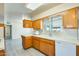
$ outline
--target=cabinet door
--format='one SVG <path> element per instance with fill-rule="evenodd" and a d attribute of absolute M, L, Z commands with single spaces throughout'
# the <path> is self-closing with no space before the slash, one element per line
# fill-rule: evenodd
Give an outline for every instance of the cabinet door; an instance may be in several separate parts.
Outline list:
<path fill-rule="evenodd" d="M 63 21 L 64 28 L 77 28 L 77 9 L 75 8 L 68 10 L 64 12 Z"/>
<path fill-rule="evenodd" d="M 0 50 L 0 56 L 5 56 L 5 51 L 4 50 Z"/>
<path fill-rule="evenodd" d="M 33 28 L 36 29 L 42 29 L 42 20 L 40 19 L 33 21 Z"/>
<path fill-rule="evenodd" d="M 33 47 L 39 50 L 40 50 L 40 42 L 39 38 L 35 37 L 33 37 Z"/>
<path fill-rule="evenodd" d="M 76 46 L 76 55 L 79 56 L 79 46 Z"/>
<path fill-rule="evenodd" d="M 32 28 L 32 21 L 30 20 L 23 20 L 23 27 L 26 28 Z"/>
<path fill-rule="evenodd" d="M 60 41 L 62 42 L 56 42 L 56 56 L 76 56 L 76 46 L 74 44 L 66 42 Z"/>
<path fill-rule="evenodd" d="M 49 44 L 49 56 L 55 56 L 55 45 L 53 45 Z"/>
<path fill-rule="evenodd" d="M 47 55 L 49 55 L 49 44 L 43 41 L 40 41 L 40 51 Z"/>
<path fill-rule="evenodd" d="M 23 37 L 22 35 L 22 40 L 23 48 L 26 49 L 31 47 L 32 45 L 32 37 Z"/>
<path fill-rule="evenodd" d="M 0 24 L 0 27 L 4 27 L 4 24 Z"/>

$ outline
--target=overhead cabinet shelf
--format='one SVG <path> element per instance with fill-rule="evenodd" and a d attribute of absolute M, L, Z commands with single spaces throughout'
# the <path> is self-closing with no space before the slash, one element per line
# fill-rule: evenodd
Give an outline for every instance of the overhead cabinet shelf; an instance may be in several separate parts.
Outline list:
<path fill-rule="evenodd" d="M 77 18 L 78 14 L 77 15 L 78 11 L 78 8 L 73 8 L 71 9 L 70 9 L 64 12 L 63 17 L 63 24 L 64 28 L 75 29 L 77 28 L 77 24 L 78 16 Z"/>
<path fill-rule="evenodd" d="M 23 20 L 23 27 L 26 28 L 32 28 L 32 20 Z"/>
<path fill-rule="evenodd" d="M 55 15 L 51 15 L 51 18 L 50 16 L 45 18 L 38 19 L 33 21 L 29 20 L 23 20 L 23 27 L 26 28 L 30 28 L 39 29 L 43 29 L 47 31 L 52 31 L 58 29 L 63 29 L 61 28 L 68 29 L 77 29 L 78 25 L 77 21 L 78 19 L 78 11 L 79 13 L 78 8 L 73 8 L 68 10 L 67 10 L 57 14 L 56 13 L 56 17 Z"/>
<path fill-rule="evenodd" d="M 36 29 L 42 29 L 42 20 L 40 19 L 33 21 L 33 28 Z"/>

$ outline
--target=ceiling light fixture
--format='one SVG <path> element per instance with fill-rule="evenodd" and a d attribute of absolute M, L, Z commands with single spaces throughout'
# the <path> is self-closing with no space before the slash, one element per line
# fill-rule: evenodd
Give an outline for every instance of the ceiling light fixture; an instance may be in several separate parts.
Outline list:
<path fill-rule="evenodd" d="M 32 10 L 35 10 L 39 7 L 45 3 L 29 3 L 25 6 L 28 8 Z"/>

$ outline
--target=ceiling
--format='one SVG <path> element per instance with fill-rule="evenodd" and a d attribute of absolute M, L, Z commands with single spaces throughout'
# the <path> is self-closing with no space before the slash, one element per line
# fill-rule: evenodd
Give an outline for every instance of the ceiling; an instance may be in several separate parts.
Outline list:
<path fill-rule="evenodd" d="M 62 3 L 46 3 L 42 5 L 38 8 L 35 10 L 34 11 L 26 7 L 27 4 L 28 6 L 28 3 L 6 3 L 4 4 L 0 3 L 0 16 L 4 16 L 4 12 L 5 14 L 8 18 L 16 18 L 17 16 L 20 17 L 23 15 L 27 15 L 34 16 L 45 11 L 58 5 Z M 32 2 L 32 4 L 33 4 L 33 3 Z"/>
<path fill-rule="evenodd" d="M 26 14 L 27 14 L 33 10 L 31 10 L 25 7 L 26 4 L 24 3 L 6 3 L 5 6 L 5 14 L 8 15 L 6 16 L 10 18 L 11 16 L 12 18 L 15 17 L 15 19 L 18 15 L 19 17 Z"/>
<path fill-rule="evenodd" d="M 30 13 L 30 15 L 34 16 L 43 12 L 51 8 L 55 7 L 60 4 L 62 3 L 47 3 L 43 5 L 38 8 Z"/>

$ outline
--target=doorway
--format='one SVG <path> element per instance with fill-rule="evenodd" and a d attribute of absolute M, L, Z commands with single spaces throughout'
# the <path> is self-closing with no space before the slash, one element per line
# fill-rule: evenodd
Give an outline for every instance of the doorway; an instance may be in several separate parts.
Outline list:
<path fill-rule="evenodd" d="M 5 28 L 5 39 L 12 39 L 12 25 L 6 25 Z"/>

